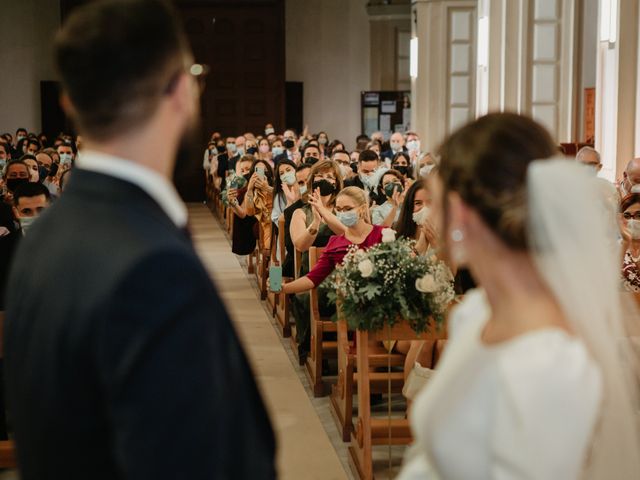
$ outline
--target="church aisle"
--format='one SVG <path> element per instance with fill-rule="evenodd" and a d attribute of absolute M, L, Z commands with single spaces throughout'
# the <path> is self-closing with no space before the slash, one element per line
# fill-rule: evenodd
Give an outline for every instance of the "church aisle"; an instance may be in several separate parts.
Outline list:
<path fill-rule="evenodd" d="M 212 276 L 233 319 L 253 368 L 276 432 L 278 448 L 277 466 L 280 479 L 320 479 L 325 480 L 349 478 L 317 415 L 315 410 L 270 321 L 244 271 L 235 256 L 230 252 L 230 245 L 221 227 L 204 204 L 189 204 L 190 225 L 196 248 Z"/>

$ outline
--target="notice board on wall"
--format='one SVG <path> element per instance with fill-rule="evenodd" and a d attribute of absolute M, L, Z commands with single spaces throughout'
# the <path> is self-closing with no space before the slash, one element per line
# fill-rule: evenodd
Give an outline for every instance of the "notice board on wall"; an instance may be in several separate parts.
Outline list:
<path fill-rule="evenodd" d="M 377 131 L 381 131 L 385 139 L 387 141 L 393 132 L 405 132 L 411 129 L 410 121 L 411 115 L 411 91 L 363 91 L 361 94 L 361 128 L 363 133 L 370 136 Z"/>

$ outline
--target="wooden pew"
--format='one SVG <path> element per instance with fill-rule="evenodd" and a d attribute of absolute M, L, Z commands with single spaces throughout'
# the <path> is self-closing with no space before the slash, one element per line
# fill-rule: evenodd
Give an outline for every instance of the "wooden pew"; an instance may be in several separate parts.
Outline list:
<path fill-rule="evenodd" d="M 291 336 L 290 300 L 288 296 L 283 294 L 276 294 L 275 317 L 281 334 L 284 339 Z M 281 254 L 281 258 L 283 263 L 286 254 L 285 237 L 285 223 L 284 214 L 279 218 L 278 225 L 278 243 Z M 283 284 L 293 280 L 289 277 L 282 277 Z"/>
<path fill-rule="evenodd" d="M 3 441 L 0 441 L 0 469 L 17 468 L 15 445 L 12 440 L 7 440 Z M 4 358 L 4 354 L 3 350 L 4 342 L 3 336 L 4 332 L 4 321 L 5 315 L 4 311 L 0 311 L 0 358 Z"/>
<path fill-rule="evenodd" d="M 338 382 L 331 387 L 330 404 L 330 410 L 345 442 L 350 440 L 353 429 L 353 403 L 354 387 L 359 379 L 356 373 L 356 352 L 357 348 L 353 341 L 349 341 L 349 334 L 346 320 L 338 317 L 337 327 Z M 404 384 L 404 371 L 398 371 L 390 372 L 369 372 L 370 392 L 376 394 L 387 393 L 389 380 L 391 380 L 392 393 L 400 393 Z M 404 367 L 405 355 L 398 353 L 389 353 L 382 343 L 374 345 L 363 345 L 368 350 L 369 364 L 371 368 L 387 367 L 389 363 L 393 367 Z"/>
<path fill-rule="evenodd" d="M 265 281 L 266 293 L 266 300 L 267 304 L 270 308 L 273 319 L 276 318 L 277 307 L 279 299 L 278 294 L 270 291 L 267 281 L 269 277 L 269 266 L 282 265 L 277 257 L 277 246 L 280 236 L 280 231 L 276 232 L 273 228 L 271 239 L 269 263 L 266 270 L 266 277 Z"/>
<path fill-rule="evenodd" d="M 318 290 L 315 288 L 310 291 L 310 330 L 311 342 L 310 351 L 306 361 L 306 369 L 314 396 L 317 397 L 324 395 L 324 388 L 322 376 L 322 364 L 324 359 L 335 358 L 337 353 L 337 340 L 324 340 L 324 333 L 337 332 L 336 324 L 329 318 L 321 317 L 319 312 L 318 295 Z M 310 271 L 314 267 L 324 250 L 323 248 L 311 247 L 309 251 L 309 267 Z"/>
<path fill-rule="evenodd" d="M 371 414 L 370 396 L 371 392 L 371 376 L 370 369 L 372 365 L 366 350 L 358 347 L 356 354 L 358 398 L 358 414 L 349 449 L 349 460 L 354 472 L 361 480 L 373 480 L 372 447 L 376 445 L 406 445 L 411 443 L 412 439 L 409 423 L 406 418 L 374 418 Z M 446 330 L 437 331 L 434 325 L 430 326 L 429 332 L 418 336 L 407 323 L 400 323 L 391 328 L 387 327 L 378 332 L 356 331 L 356 339 L 357 345 L 368 345 L 371 340 L 379 341 L 394 340 L 425 340 L 434 341 L 446 339 Z"/>
<path fill-rule="evenodd" d="M 294 248 L 294 279 L 299 278 L 300 268 L 302 264 L 302 252 Z M 297 335 L 295 323 L 293 320 L 291 323 L 291 334 L 290 338 L 291 348 L 294 353 L 298 353 L 298 345 L 296 339 L 296 335 Z"/>
<path fill-rule="evenodd" d="M 258 224 L 259 238 L 256 246 L 255 255 L 256 265 L 255 272 L 256 278 L 260 292 L 261 300 L 266 300 L 267 296 L 268 288 L 267 282 L 268 276 L 269 262 L 271 254 L 271 250 L 270 246 L 264 245 L 264 241 L 265 235 L 263 227 L 259 222 Z"/>

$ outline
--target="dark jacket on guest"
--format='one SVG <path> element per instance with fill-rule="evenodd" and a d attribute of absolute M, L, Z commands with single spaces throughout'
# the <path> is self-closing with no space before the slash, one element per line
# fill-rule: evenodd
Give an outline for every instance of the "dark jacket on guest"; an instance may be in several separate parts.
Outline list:
<path fill-rule="evenodd" d="M 369 190 L 364 186 L 358 175 L 357 175 L 347 180 L 343 183 L 345 187 L 351 186 L 355 186 L 359 188 L 369 192 L 370 203 L 374 203 L 378 205 L 381 205 L 387 200 L 384 194 L 378 194 L 377 189 Z"/>
<path fill-rule="evenodd" d="M 50 207 L 20 242 L 10 276 L 5 327 L 5 361 L 9 409 L 15 434 L 21 479 L 101 480 L 106 479 L 275 479 L 273 432 L 246 358 L 220 298 L 186 233 L 177 227 L 155 201 L 133 183 L 76 168 L 60 201 Z"/>

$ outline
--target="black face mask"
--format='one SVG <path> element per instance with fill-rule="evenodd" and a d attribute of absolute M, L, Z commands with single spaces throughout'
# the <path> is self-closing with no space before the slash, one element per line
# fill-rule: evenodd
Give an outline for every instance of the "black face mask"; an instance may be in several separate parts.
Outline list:
<path fill-rule="evenodd" d="M 252 174 L 248 173 L 244 175 L 242 175 L 247 181 L 248 182 L 250 180 L 251 176 L 251 175 Z"/>
<path fill-rule="evenodd" d="M 290 149 L 294 147 L 295 143 L 294 141 L 290 139 L 286 139 L 285 141 L 284 139 L 283 145 L 286 149 Z"/>
<path fill-rule="evenodd" d="M 332 183 L 325 179 L 313 182 L 312 187 L 313 191 L 320 189 L 320 195 L 323 196 L 331 195 L 335 191 L 336 187 Z"/>
<path fill-rule="evenodd" d="M 351 168 L 353 172 L 354 173 L 358 174 L 358 166 L 357 162 L 353 162 L 355 163 L 351 163 Z"/>
<path fill-rule="evenodd" d="M 402 193 L 403 189 L 403 187 L 400 183 L 396 182 L 392 182 L 387 184 L 386 184 L 384 188 L 383 189 L 386 196 L 390 198 L 393 196 L 395 190 L 396 190 L 401 193 Z"/>
<path fill-rule="evenodd" d="M 393 166 L 392 168 L 396 170 L 405 176 L 408 174 L 408 166 Z"/>
<path fill-rule="evenodd" d="M 39 183 L 41 183 L 45 180 L 48 175 L 49 177 L 49 170 L 48 168 L 43 166 L 39 166 Z"/>
<path fill-rule="evenodd" d="M 29 182 L 29 178 L 11 178 L 6 180 L 6 184 L 7 188 L 10 192 L 14 192 L 17 187 L 23 184 L 25 184 Z"/>
<path fill-rule="evenodd" d="M 247 149 L 247 153 L 253 155 L 256 153 L 257 153 L 258 149 L 255 147 L 251 147 Z"/>
<path fill-rule="evenodd" d="M 306 156 L 308 157 L 305 157 L 303 163 L 310 165 L 312 165 L 318 162 L 319 160 L 318 158 L 310 156 Z"/>
<path fill-rule="evenodd" d="M 50 177 L 54 177 L 57 174 L 58 170 L 59 167 L 57 163 L 53 163 L 50 168 L 49 171 L 49 175 Z"/>

